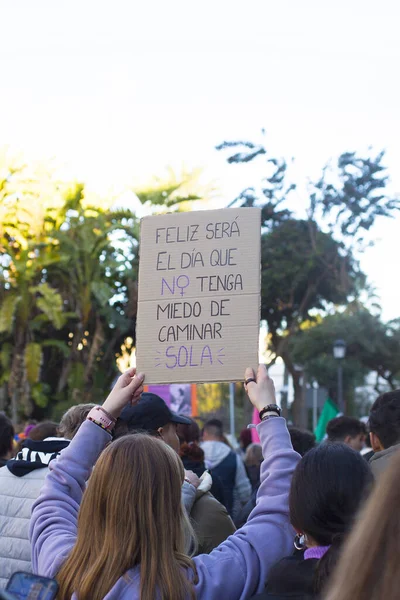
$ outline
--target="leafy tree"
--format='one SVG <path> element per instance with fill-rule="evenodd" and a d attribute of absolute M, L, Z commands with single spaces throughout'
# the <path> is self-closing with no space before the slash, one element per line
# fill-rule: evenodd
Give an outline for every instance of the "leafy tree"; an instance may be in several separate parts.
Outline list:
<path fill-rule="evenodd" d="M 328 303 L 337 304 L 345 303 L 349 294 L 354 293 L 358 274 L 357 266 L 350 256 L 341 254 L 341 246 L 329 235 L 319 230 L 315 222 L 294 219 L 290 218 L 273 227 L 270 232 L 262 234 L 262 287 L 261 318 L 267 322 L 270 347 L 276 356 L 281 356 L 293 380 L 296 399 L 302 399 L 302 372 L 298 367 L 299 362 L 293 359 L 288 343 L 291 336 L 297 332 L 304 321 L 308 320 L 316 309 L 323 310 Z M 293 407 L 293 417 L 297 423 L 302 419 L 296 410 L 301 410 L 300 400 Z"/>
<path fill-rule="evenodd" d="M 0 400 L 4 409 L 11 405 L 13 418 L 50 415 L 57 417 L 72 403 L 80 401 L 98 401 L 110 387 L 117 373 L 116 360 L 134 344 L 136 319 L 139 223 L 130 209 L 118 210 L 113 199 L 107 201 L 89 197 L 83 185 L 60 181 L 48 170 L 21 164 L 1 171 L 0 186 Z M 148 208 L 177 210 L 196 196 L 190 192 L 189 180 L 171 180 L 139 192 L 140 200 Z"/>
<path fill-rule="evenodd" d="M 333 305 L 344 305 L 366 288 L 366 279 L 360 269 L 354 254 L 359 248 L 359 243 L 365 243 L 365 234 L 379 216 L 392 216 L 400 205 L 399 199 L 388 197 L 385 191 L 388 179 L 382 162 L 384 155 L 360 157 L 354 153 L 344 153 L 339 157 L 336 169 L 326 167 L 318 182 L 309 184 L 309 200 L 305 218 L 296 217 L 291 208 L 295 183 L 288 181 L 288 166 L 286 160 L 269 157 L 264 145 L 241 141 L 222 143 L 217 150 L 236 149 L 236 153 L 228 157 L 228 162 L 239 164 L 264 159 L 266 174 L 260 185 L 247 188 L 231 203 L 242 206 L 260 206 L 262 211 L 262 307 L 261 316 L 268 324 L 270 349 L 274 357 L 281 356 L 293 380 L 296 397 L 292 407 L 294 421 L 301 426 L 306 426 L 302 389 L 302 373 L 291 354 L 289 344 L 290 338 L 300 330 L 303 324 Z"/>
<path fill-rule="evenodd" d="M 168 168 L 165 177 L 156 177 L 151 182 L 144 186 L 135 188 L 134 192 L 141 203 L 148 211 L 165 212 L 170 212 L 191 210 L 191 203 L 197 200 L 204 199 L 213 192 L 212 188 L 200 184 L 199 180 L 201 173 L 200 169 L 189 172 L 183 171 L 178 175 L 172 168 Z"/>
<path fill-rule="evenodd" d="M 359 157 L 355 152 L 346 152 L 339 156 L 335 169 L 328 165 L 324 168 L 322 176 L 314 185 L 314 190 L 310 197 L 310 204 L 309 217 L 316 219 L 321 218 L 328 223 L 330 231 L 335 234 L 339 231 L 343 239 L 352 245 L 356 242 L 361 243 L 365 242 L 365 234 L 371 229 L 377 217 L 392 217 L 400 207 L 400 200 L 396 197 L 389 196 L 385 191 L 389 178 L 386 172 L 386 168 L 382 163 L 384 156 L 383 151 L 374 156 Z"/>
<path fill-rule="evenodd" d="M 57 380 L 57 394 L 61 393 L 68 387 L 75 398 L 81 397 L 82 393 L 93 395 L 92 385 L 95 371 L 100 371 L 110 359 L 114 360 L 122 342 L 124 334 L 134 330 L 135 310 L 128 308 L 129 318 L 124 309 L 128 302 L 130 285 L 137 280 L 138 223 L 131 211 L 111 211 L 83 205 L 83 188 L 78 188 L 75 195 L 67 199 L 63 212 L 61 225 L 56 221 L 57 228 L 54 233 L 62 259 L 48 275 L 63 291 L 63 299 L 69 313 L 75 314 L 75 318 L 69 325 L 68 332 L 70 352 L 63 362 L 63 366 Z M 115 370 L 110 373 L 111 380 L 115 375 Z"/>
<path fill-rule="evenodd" d="M 334 400 L 337 396 L 337 363 L 332 354 L 333 343 L 338 339 L 345 339 L 347 344 L 346 358 L 343 362 L 344 376 L 344 390 L 349 406 L 354 402 L 354 388 L 363 384 L 366 375 L 371 372 L 376 372 L 376 393 L 382 392 L 382 381 L 391 389 L 398 387 L 400 379 L 400 320 L 383 323 L 381 318 L 356 303 L 351 303 L 344 312 L 336 312 L 304 327 L 290 340 L 290 352 L 292 359 L 305 365 L 308 374 L 322 386 L 326 387 Z"/>
<path fill-rule="evenodd" d="M 43 387 L 40 381 L 42 358 L 42 350 L 39 340 L 42 331 L 50 324 L 55 331 L 61 329 L 66 323 L 61 295 L 58 290 L 48 284 L 43 275 L 46 270 L 59 260 L 58 254 L 50 240 L 46 228 L 39 221 L 35 212 L 29 210 L 28 205 L 37 197 L 20 198 L 12 192 L 12 175 L 21 175 L 20 170 L 14 170 L 0 182 L 1 196 L 0 229 L 0 340 L 2 344 L 1 377 L 1 384 L 7 383 L 11 399 L 12 415 L 16 420 L 18 404 L 27 415 L 31 409 L 31 397 L 39 404 L 43 404 Z M 51 345 L 52 339 L 48 338 L 46 344 Z"/>

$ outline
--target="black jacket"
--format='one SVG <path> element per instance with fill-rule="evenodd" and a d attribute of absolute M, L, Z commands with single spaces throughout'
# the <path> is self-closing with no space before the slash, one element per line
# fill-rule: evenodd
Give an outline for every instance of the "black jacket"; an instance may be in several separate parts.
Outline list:
<path fill-rule="evenodd" d="M 211 476 L 213 481 L 212 486 L 210 490 L 211 494 L 222 504 L 225 506 L 224 488 L 220 479 L 212 470 L 209 470 Z M 200 478 L 206 469 L 205 465 L 203 461 L 196 461 L 192 460 L 187 457 L 182 457 L 182 461 L 185 469 L 193 471 Z"/>
<path fill-rule="evenodd" d="M 314 572 L 318 559 L 312 559 L 304 560 L 302 553 L 282 559 L 271 569 L 266 586 L 265 591 L 257 596 L 254 596 L 252 600 L 317 600 L 318 596 L 314 591 Z"/>
<path fill-rule="evenodd" d="M 15 458 L 10 460 L 6 463 L 9 470 L 12 474 L 18 477 L 22 477 L 27 474 L 37 469 L 41 469 L 48 466 L 51 460 L 57 458 L 60 452 L 69 445 L 70 441 L 63 438 L 51 438 L 41 441 L 35 441 L 28 438 L 23 441 L 22 447 Z"/>
<path fill-rule="evenodd" d="M 235 525 L 238 529 L 244 525 L 247 521 L 250 514 L 255 507 L 256 506 L 256 502 L 258 490 L 260 483 L 255 489 L 254 489 L 250 498 L 247 503 L 243 506 L 234 521 Z"/>

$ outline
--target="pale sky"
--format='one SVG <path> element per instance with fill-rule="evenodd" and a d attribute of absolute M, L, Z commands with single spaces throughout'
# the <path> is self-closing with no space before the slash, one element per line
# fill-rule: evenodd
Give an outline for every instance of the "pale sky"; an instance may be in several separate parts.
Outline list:
<path fill-rule="evenodd" d="M 161 174 L 166 165 L 204 168 L 203 180 L 216 182 L 220 197 L 214 205 L 225 206 L 242 187 L 252 183 L 251 174 L 258 176 L 255 168 L 229 167 L 213 147 L 224 139 L 259 138 L 261 127 L 267 130 L 267 145 L 273 155 L 297 158 L 294 170 L 300 182 L 318 175 L 325 162 L 347 150 L 386 149 L 393 190 L 400 193 L 400 37 L 398 31 L 400 8 L 396 0 L 337 0 L 333 1 L 309 0 L 187 1 L 108 1 L 0 0 L 0 147 L 7 146 L 32 158 L 53 158 L 71 174 L 95 187 L 119 189 Z M 364 255 L 362 265 L 380 294 L 385 318 L 400 317 L 400 287 L 397 281 L 400 216 L 394 221 L 380 221 L 371 234 L 378 244 Z M 304 209 L 301 198 L 294 209 Z"/>

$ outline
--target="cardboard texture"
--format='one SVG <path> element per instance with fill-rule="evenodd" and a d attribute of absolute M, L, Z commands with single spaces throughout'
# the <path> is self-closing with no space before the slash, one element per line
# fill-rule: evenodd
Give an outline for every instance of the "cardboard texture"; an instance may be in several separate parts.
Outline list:
<path fill-rule="evenodd" d="M 256 208 L 240 208 L 191 212 L 145 217 L 141 222 L 137 334 L 137 369 L 146 374 L 146 384 L 192 383 L 243 380 L 245 367 L 250 366 L 257 369 L 260 309 L 261 210 Z"/>

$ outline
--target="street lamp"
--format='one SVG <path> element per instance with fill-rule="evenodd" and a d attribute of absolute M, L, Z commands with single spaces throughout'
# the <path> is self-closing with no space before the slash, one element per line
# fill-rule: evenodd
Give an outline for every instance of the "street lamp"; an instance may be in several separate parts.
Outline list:
<path fill-rule="evenodd" d="M 343 366 L 342 362 L 346 355 L 346 342 L 341 339 L 334 341 L 333 348 L 333 352 L 334 358 L 338 360 L 338 403 L 339 409 L 342 414 L 345 414 L 345 407 L 343 395 Z"/>

